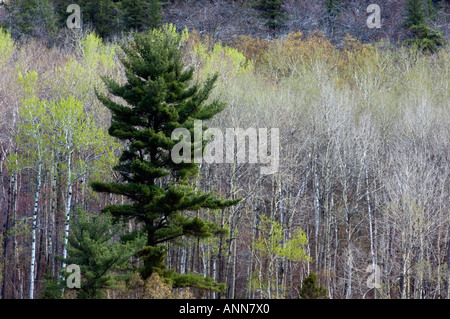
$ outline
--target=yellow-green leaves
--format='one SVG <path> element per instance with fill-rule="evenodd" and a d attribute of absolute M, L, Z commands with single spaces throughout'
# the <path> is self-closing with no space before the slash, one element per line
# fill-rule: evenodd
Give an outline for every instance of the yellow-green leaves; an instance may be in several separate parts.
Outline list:
<path fill-rule="evenodd" d="M 218 72 L 220 75 L 219 82 L 225 82 L 230 78 L 243 74 L 245 74 L 253 70 L 253 62 L 249 60 L 240 52 L 236 49 L 218 43 L 213 46 L 212 50 L 208 50 L 206 46 L 200 42 L 194 46 L 192 54 L 196 59 L 201 61 L 200 74 L 201 77 L 205 77 L 211 74 Z"/>
<path fill-rule="evenodd" d="M 166 24 L 161 27 L 160 29 L 156 28 L 154 28 L 148 31 L 154 39 L 163 40 L 173 41 L 173 44 L 176 44 L 178 46 L 183 46 L 186 42 L 187 38 L 188 40 L 189 34 L 187 28 L 183 29 L 181 32 L 177 31 L 177 30 L 176 26 L 170 23 L 171 24 Z"/>
<path fill-rule="evenodd" d="M 8 60 L 11 59 L 12 55 L 14 51 L 15 47 L 14 41 L 11 38 L 10 34 L 2 29 L 1 27 L 0 30 L 0 68 L 5 65 Z"/>
<path fill-rule="evenodd" d="M 311 261 L 311 257 L 307 253 L 306 247 L 308 243 L 308 240 L 306 235 L 301 228 L 297 228 L 294 232 L 290 239 L 285 242 L 283 247 L 280 251 L 280 255 L 284 257 L 288 260 L 299 261 Z"/>
<path fill-rule="evenodd" d="M 67 98 L 49 103 L 48 111 L 52 117 L 52 124 L 48 128 L 52 134 L 53 142 L 56 148 L 58 144 L 61 148 L 58 152 L 73 152 L 74 156 L 72 169 L 76 175 L 84 174 L 97 176 L 109 170 L 114 163 L 116 159 L 114 152 L 118 146 L 114 139 L 107 134 L 103 128 L 98 127 L 94 121 L 85 110 L 82 102 L 69 95 Z"/>
<path fill-rule="evenodd" d="M 88 34 L 79 41 L 79 57 L 70 56 L 63 65 L 56 67 L 50 79 L 51 83 L 48 83 L 54 99 L 63 99 L 70 95 L 83 103 L 86 110 L 98 125 L 106 125 L 108 118 L 105 113 L 105 109 L 98 101 L 95 95 L 95 89 L 103 93 L 105 92 L 104 86 L 100 77 L 105 74 L 118 80 L 119 74 L 116 65 L 115 55 L 116 47 L 111 44 L 103 44 L 102 39 L 93 34 Z"/>
<path fill-rule="evenodd" d="M 49 111 L 53 118 L 53 129 L 55 136 L 60 136 L 61 139 L 67 139 L 69 134 L 74 140 L 76 138 L 76 134 L 78 130 L 79 125 L 83 122 L 85 116 L 83 112 L 83 102 L 76 100 L 71 94 L 67 98 L 56 101 L 52 101 L 49 106 Z"/>
<path fill-rule="evenodd" d="M 38 74 L 34 71 L 29 72 L 24 74 L 23 73 L 19 71 L 18 75 L 17 82 L 20 86 L 22 90 L 23 96 L 27 99 L 35 97 L 37 92 L 37 87 L 36 87 L 38 79 Z"/>
<path fill-rule="evenodd" d="M 259 222 L 257 229 L 256 237 L 252 243 L 252 251 L 256 258 L 256 266 L 249 279 L 248 286 L 250 290 L 257 290 L 265 297 L 270 298 L 274 297 L 276 298 L 283 297 L 286 292 L 286 287 L 281 284 L 276 269 L 276 264 L 283 260 L 303 262 L 310 262 L 311 260 L 307 252 L 308 238 L 301 228 L 298 228 L 289 235 L 288 229 L 284 229 L 282 225 L 273 217 L 266 217 L 263 213 L 259 217 Z"/>
<path fill-rule="evenodd" d="M 17 83 L 20 87 L 21 103 L 19 109 L 19 121 L 16 142 L 20 149 L 19 154 L 9 156 L 10 169 L 18 170 L 26 168 L 32 168 L 38 162 L 51 166 L 55 164 L 54 154 L 64 155 L 69 153 L 73 154 L 71 168 L 76 176 L 94 174 L 95 178 L 99 178 L 98 174 L 107 173 L 114 164 L 116 159 L 115 152 L 118 146 L 114 139 L 108 135 L 104 128 L 97 126 L 91 115 L 86 109 L 84 103 L 70 94 L 59 99 L 57 94 L 54 100 L 46 100 L 38 97 L 38 91 L 39 76 L 34 70 L 27 73 L 18 72 Z M 67 163 L 61 163 L 63 168 Z"/>
<path fill-rule="evenodd" d="M 106 71 L 113 69 L 115 65 L 114 55 L 115 55 L 115 45 L 104 45 L 101 38 L 94 34 L 90 33 L 80 40 L 80 44 L 83 61 L 82 62 L 87 69 L 92 71 L 96 70 L 100 65 Z"/>
<path fill-rule="evenodd" d="M 47 126 L 50 122 L 45 118 L 47 117 L 46 110 L 45 101 L 40 100 L 37 96 L 37 89 L 36 85 L 38 81 L 38 76 L 35 70 L 24 74 L 18 73 L 17 81 L 21 89 L 21 95 L 23 96 L 19 109 L 19 122 L 17 127 L 18 131 L 16 137 L 16 143 L 22 150 L 21 154 L 9 159 L 9 162 L 15 167 L 10 167 L 15 170 L 19 170 L 23 168 L 33 168 L 34 162 L 42 160 L 47 145 L 47 141 L 43 127 Z"/>
<path fill-rule="evenodd" d="M 253 242 L 253 248 L 270 258 L 279 257 L 283 257 L 289 260 L 300 261 L 311 261 L 306 251 L 306 247 L 308 243 L 308 240 L 305 233 L 300 228 L 296 229 L 289 239 L 285 239 L 285 232 L 279 222 L 273 218 L 269 218 L 264 215 L 260 215 L 259 237 Z"/>
<path fill-rule="evenodd" d="M 17 96 L 17 120 L 14 124 L 16 132 L 14 141 L 19 151 L 9 154 L 7 160 L 9 169 L 17 172 L 24 169 L 35 169 L 42 163 L 44 171 L 58 165 L 63 172 L 69 164 L 75 178 L 82 177 L 99 179 L 109 172 L 116 161 L 117 142 L 108 135 L 104 125 L 109 119 L 104 107 L 97 100 L 94 90 L 105 91 L 100 76 L 108 74 L 118 78 L 115 55 L 115 45 L 103 44 L 101 38 L 93 34 L 88 34 L 79 41 L 80 54 L 57 59 L 54 67 L 42 68 L 39 63 L 35 68 L 19 59 L 15 65 L 16 71 L 11 75 L 10 86 L 16 90 L 13 97 Z M 14 43 L 6 32 L 0 31 L 0 63 L 6 63 L 14 52 Z M 70 164 L 67 160 L 69 153 L 71 158 Z M 6 74 L 10 75 L 11 71 L 5 70 Z"/>

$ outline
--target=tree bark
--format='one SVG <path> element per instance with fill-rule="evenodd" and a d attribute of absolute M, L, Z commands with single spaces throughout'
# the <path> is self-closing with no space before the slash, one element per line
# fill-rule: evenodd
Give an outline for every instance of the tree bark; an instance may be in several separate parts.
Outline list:
<path fill-rule="evenodd" d="M 39 159 L 38 165 L 37 180 L 36 192 L 35 194 L 33 214 L 32 221 L 32 243 L 31 254 L 30 277 L 30 284 L 29 299 L 34 299 L 35 272 L 36 248 L 36 229 L 38 209 L 41 183 L 42 161 Z"/>
<path fill-rule="evenodd" d="M 64 233 L 63 254 L 63 259 L 67 259 L 67 246 L 69 234 L 70 218 L 71 201 L 72 195 L 72 181 L 71 166 L 71 162 L 72 152 L 68 151 L 67 164 L 67 198 L 65 216 L 65 229 Z M 62 263 L 62 268 L 65 268 L 65 262 Z"/>

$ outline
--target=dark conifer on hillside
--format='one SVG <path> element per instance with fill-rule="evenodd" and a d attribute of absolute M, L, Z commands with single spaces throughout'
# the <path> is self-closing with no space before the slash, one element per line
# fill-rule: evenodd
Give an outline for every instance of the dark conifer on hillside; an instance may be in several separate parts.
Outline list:
<path fill-rule="evenodd" d="M 282 0 L 262 0 L 256 5 L 262 12 L 262 17 L 266 20 L 265 24 L 271 29 L 274 29 L 282 26 L 286 18 L 285 14 L 281 12 Z"/>

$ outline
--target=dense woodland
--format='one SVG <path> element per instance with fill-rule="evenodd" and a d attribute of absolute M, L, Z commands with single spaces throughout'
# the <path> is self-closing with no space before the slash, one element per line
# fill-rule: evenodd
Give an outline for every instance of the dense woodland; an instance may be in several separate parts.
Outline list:
<path fill-rule="evenodd" d="M 215 298 L 450 299 L 450 100 L 449 1 L 379 1 L 383 26 L 371 29 L 366 26 L 368 1 L 337 0 L 231 1 L 120 1 L 9 0 L 0 9 L 0 298 Z M 173 164 L 168 158 L 171 130 L 181 127 L 193 130 L 193 119 L 202 119 L 209 128 L 279 128 L 279 168 L 274 174 L 261 174 L 261 165 L 247 162 Z M 82 29 L 67 29 L 67 6 L 73 2 L 81 6 L 83 21 Z M 81 266 L 81 289 L 66 287 L 70 263 Z"/>

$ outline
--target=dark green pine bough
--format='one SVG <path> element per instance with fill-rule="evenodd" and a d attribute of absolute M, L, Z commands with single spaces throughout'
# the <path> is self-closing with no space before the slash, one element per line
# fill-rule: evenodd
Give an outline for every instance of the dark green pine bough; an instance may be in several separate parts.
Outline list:
<path fill-rule="evenodd" d="M 319 285 L 317 276 L 314 272 L 310 272 L 308 276 L 304 278 L 302 282 L 302 286 L 300 288 L 299 286 L 300 290 L 299 298 L 302 299 L 329 299 L 328 293 L 327 289 L 323 286 Z"/>
<path fill-rule="evenodd" d="M 217 78 L 217 74 L 208 78 L 203 85 L 192 83 L 194 68 L 185 70 L 180 49 L 187 35 L 187 31 L 179 33 L 173 25 L 166 25 L 159 29 L 153 29 L 145 33 L 135 33 L 132 41 L 121 45 L 123 52 L 119 58 L 124 65 L 127 82 L 121 85 L 109 78 L 103 78 L 109 93 L 124 100 L 126 104 L 117 103 L 107 96 L 97 93 L 98 98 L 113 114 L 109 134 L 127 143 L 120 157 L 119 162 L 114 169 L 120 174 L 121 182 L 95 182 L 91 184 L 95 191 L 126 196 L 130 200 L 130 204 L 106 206 L 103 212 L 127 219 L 136 219 L 143 227 L 134 233 L 144 233 L 147 240 L 145 248 L 137 254 L 143 259 L 142 277 L 147 278 L 155 271 L 172 282 L 175 287 L 192 286 L 220 291 L 224 289 L 224 284 L 219 284 L 200 274 L 178 274 L 165 268 L 166 243 L 178 239 L 182 236 L 192 236 L 200 239 L 227 232 L 216 224 L 197 217 L 192 217 L 186 212 L 199 210 L 203 208 L 214 209 L 222 209 L 237 204 L 240 200 L 226 200 L 218 198 L 212 193 L 201 192 L 192 186 L 193 180 L 197 177 L 199 170 L 197 162 L 175 164 L 171 158 L 171 148 L 180 141 L 171 139 L 172 130 L 179 128 L 186 128 L 193 134 L 195 120 L 208 120 L 225 108 L 225 104 L 217 100 L 207 103 L 209 95 Z M 191 143 L 192 155 L 198 146 L 203 150 L 207 142 L 202 142 L 201 146 Z"/>
<path fill-rule="evenodd" d="M 266 21 L 265 25 L 271 29 L 275 29 L 282 26 L 286 19 L 286 15 L 281 12 L 282 0 L 260 0 L 256 3 L 256 7 L 262 11 L 262 16 Z"/>
<path fill-rule="evenodd" d="M 445 45 L 445 39 L 439 30 L 435 30 L 427 25 L 427 21 L 432 20 L 433 18 L 435 8 L 432 1 L 428 0 L 426 6 L 423 0 L 408 0 L 406 4 L 406 12 L 404 26 L 406 28 L 411 32 L 412 37 L 406 40 L 406 44 L 412 45 L 423 51 L 434 52 Z"/>

